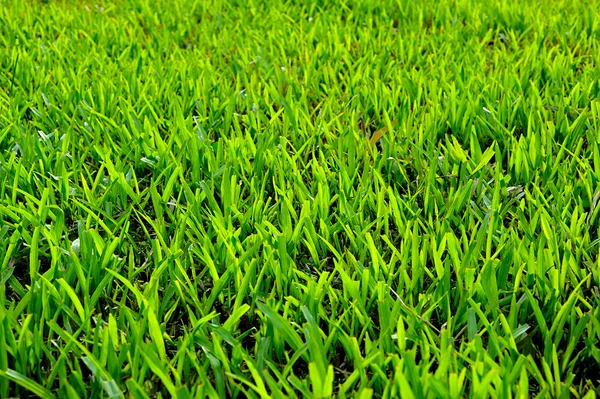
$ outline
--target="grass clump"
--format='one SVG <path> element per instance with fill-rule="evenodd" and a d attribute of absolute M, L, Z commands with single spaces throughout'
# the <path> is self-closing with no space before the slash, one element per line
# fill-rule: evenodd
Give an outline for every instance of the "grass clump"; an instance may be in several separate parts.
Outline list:
<path fill-rule="evenodd" d="M 433 3 L 419 0 L 300 2 L 156 0 L 0 2 L 0 397 L 213 397 L 502 398 L 525 397 L 595 398 L 600 382 L 600 270 L 599 243 L 600 153 L 599 2 L 445 0 Z"/>

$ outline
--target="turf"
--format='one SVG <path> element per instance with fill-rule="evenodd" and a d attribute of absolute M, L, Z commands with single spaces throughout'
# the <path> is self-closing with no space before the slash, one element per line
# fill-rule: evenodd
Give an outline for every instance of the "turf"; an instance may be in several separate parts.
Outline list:
<path fill-rule="evenodd" d="M 600 384 L 600 183 L 600 5 L 599 1 L 351 0 L 316 1 L 68 0 L 30 1 L 0 0 L 0 397 L 81 398 L 85 397 L 376 398 L 596 398 Z"/>

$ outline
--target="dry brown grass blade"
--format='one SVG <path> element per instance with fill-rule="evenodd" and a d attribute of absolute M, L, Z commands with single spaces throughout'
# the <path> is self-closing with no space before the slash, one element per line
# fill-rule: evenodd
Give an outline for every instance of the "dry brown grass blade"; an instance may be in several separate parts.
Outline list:
<path fill-rule="evenodd" d="M 374 133 L 370 139 L 370 145 L 374 145 L 382 138 L 384 134 L 388 132 L 388 126 L 385 126 L 380 129 Z M 397 123 L 397 119 L 394 119 L 391 123 L 392 127 L 393 126 Z"/>

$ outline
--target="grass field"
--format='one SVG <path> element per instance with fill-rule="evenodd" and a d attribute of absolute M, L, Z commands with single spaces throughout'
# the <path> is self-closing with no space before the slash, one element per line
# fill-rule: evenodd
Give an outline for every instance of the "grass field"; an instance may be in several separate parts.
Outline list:
<path fill-rule="evenodd" d="M 0 0 L 0 397 L 83 398 L 87 397 L 358 398 L 595 398 L 600 392 L 600 1 L 353 0 L 307 1 L 129 0 Z"/>

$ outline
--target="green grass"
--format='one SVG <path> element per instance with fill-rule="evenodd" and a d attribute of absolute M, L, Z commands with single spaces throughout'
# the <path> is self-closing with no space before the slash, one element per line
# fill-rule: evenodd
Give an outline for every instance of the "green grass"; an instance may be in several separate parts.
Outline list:
<path fill-rule="evenodd" d="M 38 1 L 0 0 L 0 397 L 190 397 L 523 398 L 596 398 L 600 384 L 600 3 L 596 1 L 354 0 L 265 2 L 204 0 Z"/>

